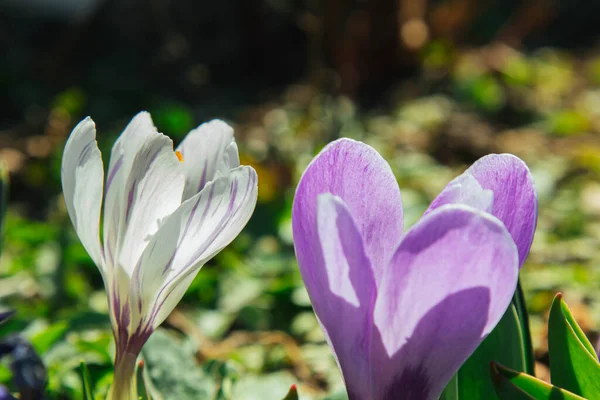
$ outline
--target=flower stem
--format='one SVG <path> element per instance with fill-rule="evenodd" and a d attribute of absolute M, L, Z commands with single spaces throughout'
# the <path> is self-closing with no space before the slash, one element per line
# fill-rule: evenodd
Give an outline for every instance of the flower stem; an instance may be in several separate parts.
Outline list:
<path fill-rule="evenodd" d="M 108 394 L 107 400 L 137 400 L 137 389 L 135 372 L 137 355 L 125 352 L 119 358 L 116 362 L 114 374 L 114 379 Z"/>

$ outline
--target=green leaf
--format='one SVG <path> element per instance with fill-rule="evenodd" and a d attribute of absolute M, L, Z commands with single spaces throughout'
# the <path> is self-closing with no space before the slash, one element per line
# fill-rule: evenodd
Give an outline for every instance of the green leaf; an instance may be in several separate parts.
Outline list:
<path fill-rule="evenodd" d="M 80 366 L 80 373 L 82 382 L 83 390 L 83 400 L 94 400 L 94 394 L 91 383 L 89 371 L 84 361 L 81 361 Z"/>
<path fill-rule="evenodd" d="M 342 390 L 329 395 L 325 398 L 322 400 L 347 400 L 349 399 L 347 394 L 345 390 Z"/>
<path fill-rule="evenodd" d="M 30 338 L 30 342 L 39 354 L 45 354 L 54 344 L 60 340 L 65 336 L 67 332 L 69 327 L 67 323 L 63 321 L 55 323 L 49 326 L 45 329 L 37 333 Z"/>
<path fill-rule="evenodd" d="M 520 280 L 519 280 L 516 291 L 513 297 L 512 303 L 515 307 L 519 320 L 524 347 L 525 368 L 523 371 L 531 375 L 535 375 L 535 358 L 533 352 L 533 347 L 531 337 L 528 313 L 526 305 L 523 291 Z"/>
<path fill-rule="evenodd" d="M 237 381 L 233 389 L 232 399 L 257 400 L 277 400 L 282 398 L 282 396 L 288 392 L 290 387 L 298 379 L 287 371 L 281 371 L 264 375 L 256 375 L 246 374 Z"/>
<path fill-rule="evenodd" d="M 547 383 L 530 375 L 507 368 L 492 362 L 490 365 L 490 370 L 495 386 L 498 397 L 503 400 L 582 400 L 583 398 L 565 390 Z"/>
<path fill-rule="evenodd" d="M 594 348 L 576 322 L 559 292 L 555 298 L 550 309 L 548 340 L 550 359 L 550 369 L 553 384 L 589 399 L 600 399 L 600 366 Z"/>
<path fill-rule="evenodd" d="M 206 399 L 214 399 L 216 391 L 215 382 L 196 364 L 194 351 L 189 344 L 182 343 L 172 336 L 161 330 L 157 330 L 151 336 L 142 351 L 145 366 L 152 385 L 156 390 L 156 396 L 152 390 L 153 397 L 167 399 L 189 400 Z"/>
<path fill-rule="evenodd" d="M 455 377 L 456 382 L 451 381 L 444 391 L 442 398 L 447 400 L 454 399 L 496 399 L 496 391 L 488 370 L 491 361 L 496 361 L 520 371 L 525 371 L 527 362 L 525 355 L 526 349 L 520 320 L 515 305 L 511 304 L 498 324 L 495 328 L 462 366 Z"/>
<path fill-rule="evenodd" d="M 459 398 L 458 378 L 458 374 L 455 374 L 452 378 L 451 380 L 446 387 L 444 391 L 440 397 L 440 400 L 458 400 Z"/>
<path fill-rule="evenodd" d="M 283 400 L 297 400 L 299 399 L 298 396 L 297 388 L 295 384 L 292 384 L 289 391 L 285 397 L 284 396 Z"/>
<path fill-rule="evenodd" d="M 143 360 L 138 363 L 138 367 L 136 371 L 136 380 L 138 397 L 144 400 L 152 400 L 157 397 L 155 393 L 156 389 L 152 387 L 152 384 L 145 367 L 145 363 Z"/>

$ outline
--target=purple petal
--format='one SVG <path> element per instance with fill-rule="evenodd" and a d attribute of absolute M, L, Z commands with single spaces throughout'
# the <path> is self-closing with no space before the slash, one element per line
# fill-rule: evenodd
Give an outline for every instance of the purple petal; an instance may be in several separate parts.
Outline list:
<path fill-rule="evenodd" d="M 462 204 L 470 206 L 479 210 L 491 213 L 494 200 L 494 193 L 490 190 L 483 188 L 474 176 L 469 173 L 464 173 L 454 179 L 449 183 L 432 203 L 426 212 L 425 215 L 443 205 L 448 204 Z"/>
<path fill-rule="evenodd" d="M 15 397 L 11 395 L 10 391 L 5 386 L 1 385 L 0 386 L 0 400 L 13 400 L 17 399 Z"/>
<path fill-rule="evenodd" d="M 403 218 L 401 198 L 397 182 L 387 162 L 370 146 L 350 139 L 340 139 L 326 146 L 307 168 L 299 183 L 294 200 L 292 217 L 294 239 L 297 257 L 301 268 L 311 265 L 322 265 L 320 246 L 317 230 L 317 196 L 322 193 L 330 193 L 341 198 L 347 206 L 354 219 L 365 245 L 365 250 L 374 268 L 377 281 L 400 241 L 403 231 Z"/>
<path fill-rule="evenodd" d="M 537 220 L 537 194 L 534 187 L 533 178 L 526 164 L 514 155 L 506 154 L 493 154 L 484 157 L 475 162 L 464 174 L 452 181 L 432 203 L 427 213 L 445 204 L 456 203 L 468 204 L 479 209 L 486 210 L 475 202 L 464 201 L 464 199 L 477 199 L 486 193 L 484 189 L 493 191 L 493 204 L 491 213 L 502 221 L 509 231 L 519 250 L 520 266 L 524 263 L 532 243 Z M 462 193 L 456 196 L 456 185 L 458 181 L 465 181 L 469 175 L 475 178 L 479 184 L 480 188 L 472 184 L 464 186 L 462 190 L 470 194 Z"/>
<path fill-rule="evenodd" d="M 315 251 L 322 251 L 322 264 L 302 265 L 301 271 L 316 314 L 334 351 L 345 380 L 348 392 L 352 394 L 352 398 L 369 398 L 369 354 L 372 323 L 372 315 L 376 293 L 373 271 L 364 250 L 363 241 L 354 220 L 347 207 L 340 198 L 329 194 L 321 194 L 318 199 L 318 218 L 316 222 L 322 248 Z"/>
<path fill-rule="evenodd" d="M 509 304 L 516 287 L 518 274 L 518 252 L 510 234 L 497 218 L 469 207 L 460 205 L 447 205 L 426 216 L 409 231 L 401 243 L 380 285 L 374 315 L 376 329 L 371 340 L 372 374 L 375 399 L 401 398 L 430 399 L 437 398 L 453 375 L 499 321 Z"/>
<path fill-rule="evenodd" d="M 112 147 L 107 176 L 105 190 L 103 225 L 104 246 L 108 263 L 114 265 L 118 261 L 114 259 L 120 251 L 125 232 L 128 209 L 131 214 L 131 197 L 135 194 L 131 190 L 127 191 L 126 185 L 128 178 L 132 173 L 133 164 L 139 152 L 153 140 L 161 137 L 154 125 L 149 113 L 141 112 L 134 116 Z"/>

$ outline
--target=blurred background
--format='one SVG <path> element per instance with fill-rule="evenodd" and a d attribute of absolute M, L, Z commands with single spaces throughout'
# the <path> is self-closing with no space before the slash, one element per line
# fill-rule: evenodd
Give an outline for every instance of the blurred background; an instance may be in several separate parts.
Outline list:
<path fill-rule="evenodd" d="M 583 329 L 596 340 L 600 310 L 600 1 L 575 0 L 231 0 L 227 1 L 159 0 L 0 0 L 0 157 L 10 172 L 10 194 L 0 262 L 0 306 L 17 310 L 15 318 L 0 326 L 0 336 L 22 331 L 48 366 L 48 399 L 82 398 L 77 368 L 82 359 L 88 364 L 94 385 L 100 394 L 112 380 L 112 340 L 102 279 L 72 230 L 61 195 L 60 161 L 65 140 L 75 124 L 89 114 L 95 120 L 105 163 L 114 140 L 137 111 L 149 110 L 159 130 L 179 142 L 189 130 L 214 117 L 233 124 L 243 163 L 253 165 L 259 173 L 259 202 L 254 216 L 240 237 L 201 270 L 179 307 L 145 347 L 147 369 L 159 391 L 178 399 L 280 399 L 294 382 L 305 399 L 343 398 L 341 377 L 310 307 L 292 251 L 290 209 L 296 182 L 311 158 L 328 142 L 344 135 L 373 145 L 389 161 L 402 189 L 407 227 L 413 224 L 445 185 L 478 158 L 492 152 L 510 152 L 526 160 L 534 175 L 541 205 L 535 244 L 520 275 L 530 310 L 538 376 L 547 378 L 546 317 L 554 293 L 561 290 Z M 11 385 L 7 361 L 0 362 L 0 384 Z"/>

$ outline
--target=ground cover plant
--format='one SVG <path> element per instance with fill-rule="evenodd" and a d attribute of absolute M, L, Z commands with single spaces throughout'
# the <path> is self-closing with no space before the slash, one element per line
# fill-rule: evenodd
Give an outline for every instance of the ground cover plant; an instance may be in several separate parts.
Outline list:
<path fill-rule="evenodd" d="M 433 2 L 422 9 L 387 12 L 355 4 L 323 10 L 309 2 L 256 2 L 254 13 L 233 11 L 234 3 L 205 6 L 201 13 L 164 5 L 134 14 L 108 0 L 95 12 L 64 25 L 58 12 L 42 24 L 37 16 L 0 4 L 0 45 L 7 48 L 6 62 L 0 63 L 0 146 L 2 207 L 0 261 L 0 398 L 94 399 L 131 397 L 177 399 L 244 399 L 447 398 L 599 398 L 597 344 L 599 322 L 600 238 L 600 57 L 583 14 L 595 15 L 587 6 L 555 8 L 552 15 L 542 12 L 550 6 L 461 7 L 460 2 Z M 106 185 L 119 154 L 134 164 L 140 146 L 123 146 L 123 131 L 144 123 L 167 167 L 139 166 L 139 176 L 155 177 L 159 190 L 148 198 L 160 205 L 143 209 L 141 220 L 159 212 L 152 227 L 132 223 L 119 212 L 114 213 L 116 225 L 143 227 L 123 244 L 104 240 L 112 226 L 98 202 L 111 203 Z M 257 172 L 247 177 L 255 198 L 224 237 L 205 227 L 194 232 L 165 217 L 201 201 L 200 188 L 216 178 L 225 200 L 238 169 Z M 114 269 L 98 255 L 107 248 L 126 253 L 132 273 L 141 258 L 163 268 L 173 255 L 181 263 L 167 271 L 190 271 L 177 286 L 157 274 L 113 277 Z M 406 20 L 393 53 L 380 33 L 388 29 L 385 14 Z M 91 140 L 92 125 L 86 116 L 95 119 L 98 149 L 69 156 L 78 133 Z M 149 310 L 161 289 L 179 292 L 148 326 Z M 140 256 L 138 250 L 166 227 L 160 258 Z M 86 164 L 83 195 L 75 202 L 73 173 Z M 133 349 L 128 347 L 139 326 L 151 327 Z M 143 309 L 126 317 L 115 305 L 116 292 L 131 311 Z M 130 191 L 124 178 L 117 199 L 126 205 Z M 132 355 L 123 374 L 118 353 Z M 224 141 L 203 145 L 191 134 Z M 128 395 L 113 394 L 120 381 Z M 60 36 L 50 34 L 58 26 L 67 26 Z M 366 29 L 373 14 L 382 20 Z M 291 23 L 307 34 L 304 42 Z M 194 263 L 177 258 L 197 255 Z M 97 234 L 101 248 L 89 243 Z"/>

